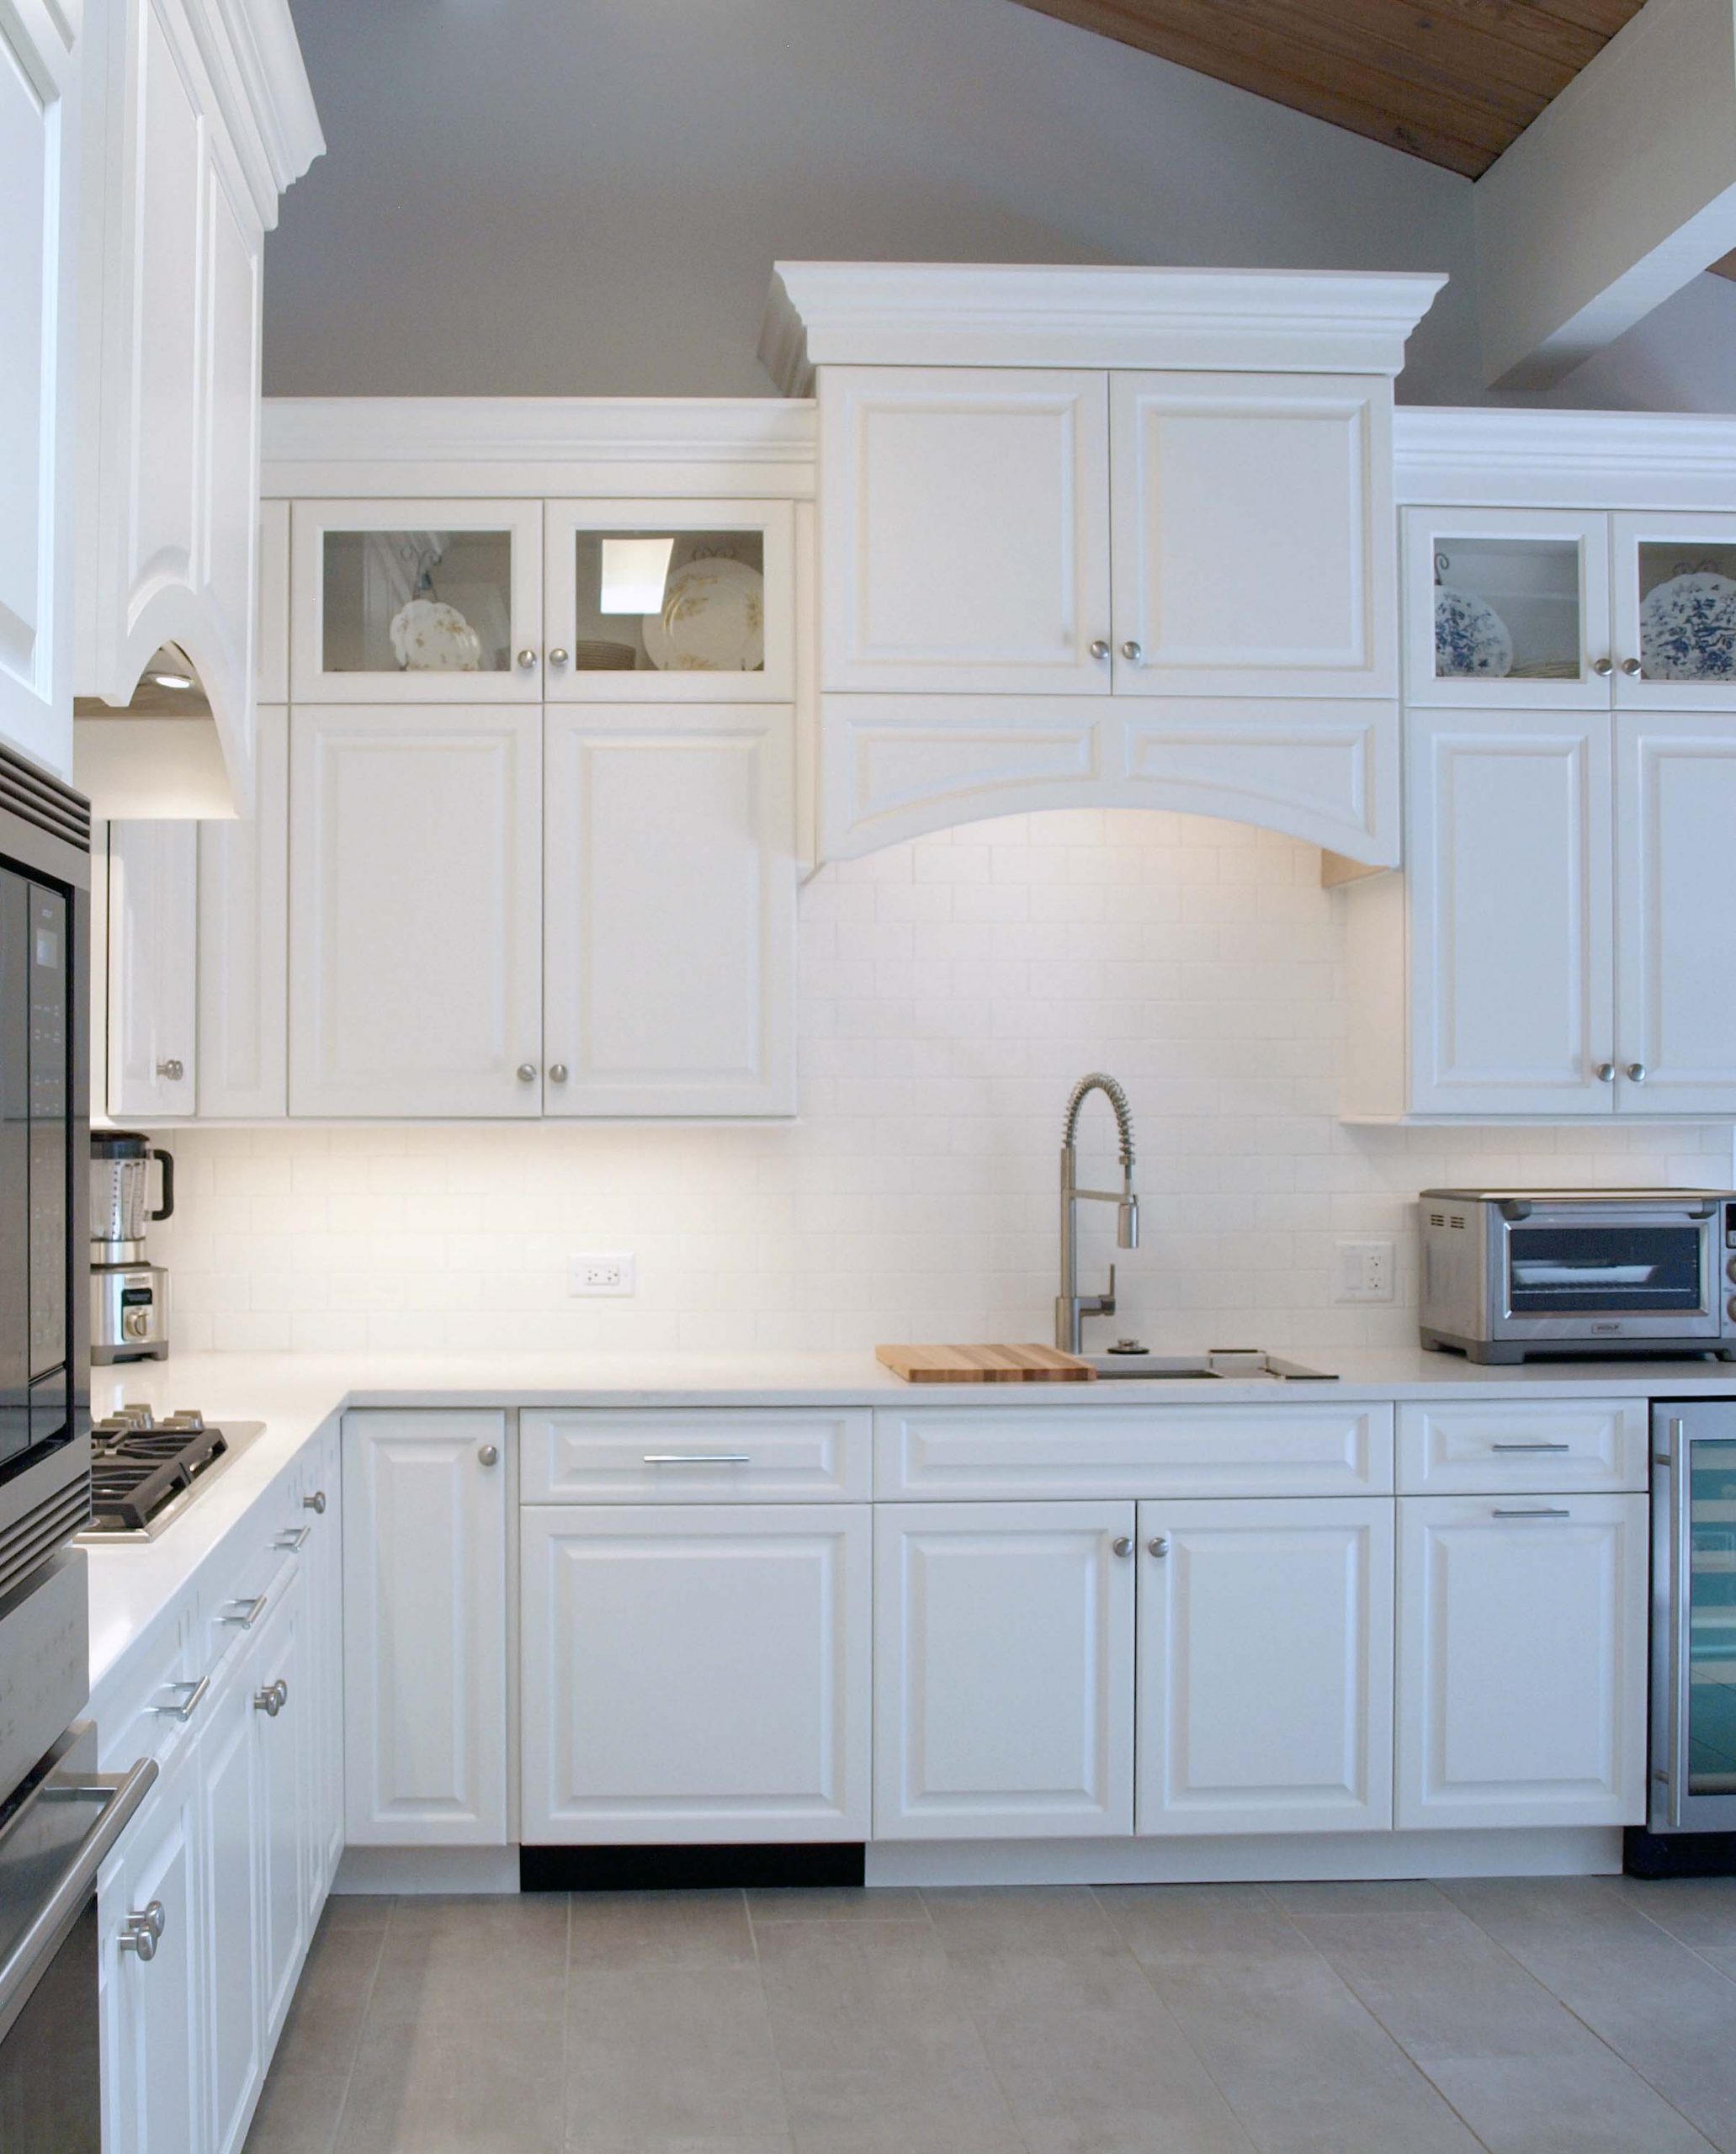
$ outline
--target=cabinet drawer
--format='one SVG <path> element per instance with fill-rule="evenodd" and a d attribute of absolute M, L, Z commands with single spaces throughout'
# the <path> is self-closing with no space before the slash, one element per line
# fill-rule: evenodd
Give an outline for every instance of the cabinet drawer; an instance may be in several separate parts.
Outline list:
<path fill-rule="evenodd" d="M 1321 1404 L 1033 1411 L 973 1408 L 883 1409 L 874 1414 L 878 1498 L 975 1499 L 1360 1494 L 1390 1493 L 1393 1486 L 1392 1408 L 1385 1403 Z"/>
<path fill-rule="evenodd" d="M 1399 1409 L 1398 1486 L 1403 1493 L 1450 1494 L 1569 1489 L 1582 1491 L 1643 1491 L 1648 1486 L 1648 1406 L 1644 1400 L 1518 1402 L 1494 1400 L 1404 1405 Z"/>
<path fill-rule="evenodd" d="M 525 1503 L 868 1500 L 870 1488 L 871 1417 L 866 1410 L 673 1409 L 524 1410 L 520 1414 L 521 1497 Z"/>

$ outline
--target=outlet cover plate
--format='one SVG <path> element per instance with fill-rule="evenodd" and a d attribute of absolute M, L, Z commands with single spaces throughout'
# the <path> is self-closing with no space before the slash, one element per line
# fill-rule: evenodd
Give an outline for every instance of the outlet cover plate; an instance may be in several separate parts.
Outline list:
<path fill-rule="evenodd" d="M 636 1291 L 634 1256 L 629 1251 L 576 1253 L 568 1259 L 568 1293 L 578 1297 L 623 1297 L 634 1295 Z"/>
<path fill-rule="evenodd" d="M 1342 1239 L 1337 1242 L 1334 1279 L 1334 1300 L 1339 1303 L 1368 1302 L 1392 1303 L 1395 1297 L 1395 1244 L 1390 1239 Z"/>

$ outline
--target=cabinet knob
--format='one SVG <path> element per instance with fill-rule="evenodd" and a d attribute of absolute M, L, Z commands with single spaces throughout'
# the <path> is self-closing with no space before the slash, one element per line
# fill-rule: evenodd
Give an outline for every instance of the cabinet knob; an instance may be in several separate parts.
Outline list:
<path fill-rule="evenodd" d="M 1598 1081 L 1606 1084 L 1613 1084 L 1617 1074 L 1615 1065 L 1608 1061 L 1596 1064 L 1595 1074 Z"/>
<path fill-rule="evenodd" d="M 1137 664 L 1143 661 L 1143 648 L 1138 641 L 1129 639 L 1121 645 L 1122 656 L 1130 662 Z"/>
<path fill-rule="evenodd" d="M 560 1061 L 550 1064 L 547 1074 L 551 1082 L 558 1085 L 566 1083 L 570 1072 L 567 1065 Z"/>
<path fill-rule="evenodd" d="M 157 1065 L 157 1074 L 170 1082 L 179 1082 L 184 1075 L 184 1064 L 182 1059 L 172 1058 L 159 1061 Z"/>
<path fill-rule="evenodd" d="M 1601 655 L 1592 661 L 1591 671 L 1599 677 L 1608 677 L 1614 671 L 1614 661 L 1607 655 Z"/>
<path fill-rule="evenodd" d="M 147 1962 L 154 1957 L 157 1944 L 163 1934 L 166 1923 L 166 1910 L 162 1901 L 152 1899 L 143 1910 L 130 1914 L 117 1940 L 121 1950 L 133 1951 L 141 1961 Z"/>
<path fill-rule="evenodd" d="M 288 1691 L 286 1680 L 280 1679 L 255 1692 L 254 1702 L 255 1709 L 265 1712 L 268 1717 L 276 1718 L 287 1705 Z"/>
<path fill-rule="evenodd" d="M 563 666 L 569 662 L 569 652 L 563 647 L 556 646 L 550 649 L 548 654 L 548 659 L 550 665 Z"/>
<path fill-rule="evenodd" d="M 480 1462 L 485 1468 L 491 1468 L 497 1464 L 500 1454 L 497 1446 L 491 1442 L 480 1446 L 477 1455 Z"/>
<path fill-rule="evenodd" d="M 536 1065 L 528 1061 L 518 1065 L 516 1073 L 518 1081 L 528 1084 L 532 1082 L 535 1080 L 537 1074 Z"/>
<path fill-rule="evenodd" d="M 535 650 L 528 647 L 519 650 L 517 655 L 518 664 L 521 668 L 528 669 L 536 666 L 538 654 Z"/>
<path fill-rule="evenodd" d="M 1642 1062 L 1636 1061 L 1627 1065 L 1627 1075 L 1634 1083 L 1643 1083 L 1648 1079 L 1648 1067 Z"/>
<path fill-rule="evenodd" d="M 1168 1536 L 1155 1536 L 1148 1543 L 1149 1552 L 1152 1557 L 1159 1558 L 1166 1557 L 1170 1549 L 1170 1541 Z"/>
<path fill-rule="evenodd" d="M 303 1498 L 303 1507 L 320 1515 L 324 1515 L 327 1507 L 327 1499 L 324 1490 L 316 1490 Z"/>
<path fill-rule="evenodd" d="M 1119 1536 L 1114 1540 L 1112 1545 L 1113 1553 L 1118 1557 L 1125 1558 L 1132 1555 L 1134 1543 L 1130 1536 Z"/>
<path fill-rule="evenodd" d="M 1101 662 L 1107 661 L 1111 655 L 1111 645 L 1107 640 L 1101 638 L 1092 641 L 1089 646 L 1089 655 L 1095 661 Z"/>
<path fill-rule="evenodd" d="M 1630 677 L 1637 677 L 1643 672 L 1642 661 L 1637 657 L 1631 656 L 1623 660 L 1621 664 L 1621 670 L 1623 674 Z"/>

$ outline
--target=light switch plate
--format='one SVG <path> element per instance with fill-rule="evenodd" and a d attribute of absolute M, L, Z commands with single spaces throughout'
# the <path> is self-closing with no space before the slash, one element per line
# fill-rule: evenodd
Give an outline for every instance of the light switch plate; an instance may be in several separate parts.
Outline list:
<path fill-rule="evenodd" d="M 569 1257 L 568 1293 L 573 1297 L 631 1297 L 635 1292 L 635 1262 L 632 1252 L 584 1252 Z"/>
<path fill-rule="evenodd" d="M 1392 1302 L 1395 1297 L 1395 1245 L 1390 1239 L 1341 1240 L 1337 1243 L 1333 1297 L 1335 1302 Z"/>

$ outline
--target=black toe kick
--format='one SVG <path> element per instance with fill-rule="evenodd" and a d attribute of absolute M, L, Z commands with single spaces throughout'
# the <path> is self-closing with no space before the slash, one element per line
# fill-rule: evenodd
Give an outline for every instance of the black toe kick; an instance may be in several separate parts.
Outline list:
<path fill-rule="evenodd" d="M 703 1846 L 523 1846 L 520 1850 L 520 1891 L 526 1892 L 863 1886 L 865 1848 L 860 1844 L 790 1844 Z"/>

